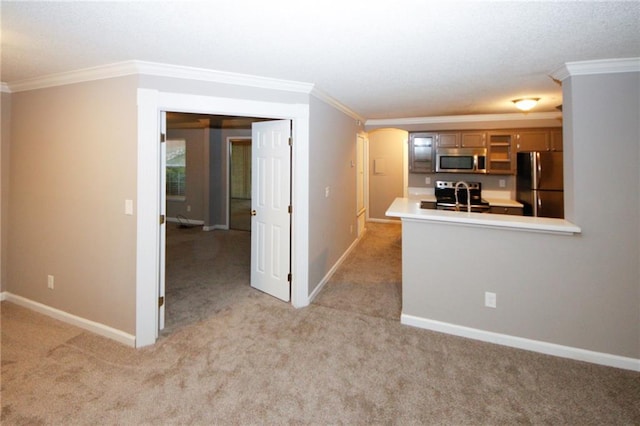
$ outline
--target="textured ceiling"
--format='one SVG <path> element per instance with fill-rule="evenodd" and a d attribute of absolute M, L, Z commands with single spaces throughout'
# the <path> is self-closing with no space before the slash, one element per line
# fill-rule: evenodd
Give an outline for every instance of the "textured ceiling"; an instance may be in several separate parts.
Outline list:
<path fill-rule="evenodd" d="M 367 119 L 516 112 L 510 100 L 525 96 L 542 97 L 536 112 L 552 111 L 562 103 L 560 86 L 548 76 L 566 62 L 614 58 L 640 57 L 640 2 L 484 2 L 384 0 L 261 1 L 155 2 L 2 2 L 0 9 L 2 23 L 1 81 L 9 84 L 33 77 L 130 60 L 138 60 L 195 67 L 311 83 Z"/>

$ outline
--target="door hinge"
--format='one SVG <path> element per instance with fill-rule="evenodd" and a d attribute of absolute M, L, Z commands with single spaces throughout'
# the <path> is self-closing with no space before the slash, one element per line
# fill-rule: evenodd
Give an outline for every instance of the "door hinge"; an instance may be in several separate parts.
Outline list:
<path fill-rule="evenodd" d="M 289 146 L 292 146 L 293 145 L 293 141 L 292 137 L 289 137 L 288 142 Z"/>
<path fill-rule="evenodd" d="M 292 274 L 290 273 L 288 273 L 287 280 L 289 282 L 293 281 L 292 280 Z"/>
<path fill-rule="evenodd" d="M 159 220 L 160 225 L 163 225 L 165 222 L 165 215 L 160 215 Z"/>
<path fill-rule="evenodd" d="M 291 214 L 292 212 L 292 207 L 290 204 L 288 207 L 288 213 Z"/>
<path fill-rule="evenodd" d="M 162 143 L 166 142 L 166 135 L 164 133 L 160 133 L 160 142 Z"/>
<path fill-rule="evenodd" d="M 160 296 L 158 299 L 158 307 L 162 307 L 164 304 L 164 296 Z"/>

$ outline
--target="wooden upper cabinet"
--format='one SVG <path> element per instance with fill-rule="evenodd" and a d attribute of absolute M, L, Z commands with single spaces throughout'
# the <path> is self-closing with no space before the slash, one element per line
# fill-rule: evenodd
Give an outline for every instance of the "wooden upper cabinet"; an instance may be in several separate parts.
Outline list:
<path fill-rule="evenodd" d="M 550 133 L 548 129 L 544 130 L 532 130 L 518 131 L 516 136 L 517 150 L 519 152 L 548 151 L 550 147 Z"/>
<path fill-rule="evenodd" d="M 461 148 L 459 147 L 471 148 L 486 147 L 486 132 L 479 132 L 473 131 L 471 132 L 453 132 L 439 133 L 437 146 L 443 148 Z"/>
<path fill-rule="evenodd" d="M 490 174 L 514 174 L 516 171 L 516 158 L 514 150 L 514 135 L 509 132 L 493 131 L 488 133 L 488 167 L 487 172 Z"/>
<path fill-rule="evenodd" d="M 420 132 L 409 132 L 409 171 L 412 173 L 434 173 L 435 142 L 436 138 L 436 133 Z"/>
<path fill-rule="evenodd" d="M 563 135 L 561 127 L 560 129 L 555 129 L 550 132 L 550 150 L 553 151 L 563 151 Z"/>
<path fill-rule="evenodd" d="M 461 140 L 460 147 L 472 147 L 474 148 L 479 147 L 486 147 L 486 133 L 482 132 L 462 132 L 460 140 Z"/>
<path fill-rule="evenodd" d="M 459 147 L 460 133 L 439 133 L 437 139 L 437 146 L 444 148 L 455 148 Z"/>

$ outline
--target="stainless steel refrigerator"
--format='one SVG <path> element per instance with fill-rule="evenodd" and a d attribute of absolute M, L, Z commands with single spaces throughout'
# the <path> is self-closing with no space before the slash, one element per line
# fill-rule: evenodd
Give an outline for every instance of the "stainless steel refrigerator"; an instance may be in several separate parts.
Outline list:
<path fill-rule="evenodd" d="M 517 154 L 517 168 L 516 199 L 524 205 L 524 215 L 531 216 L 555 218 L 564 218 L 563 175 L 563 152 L 526 152 Z"/>

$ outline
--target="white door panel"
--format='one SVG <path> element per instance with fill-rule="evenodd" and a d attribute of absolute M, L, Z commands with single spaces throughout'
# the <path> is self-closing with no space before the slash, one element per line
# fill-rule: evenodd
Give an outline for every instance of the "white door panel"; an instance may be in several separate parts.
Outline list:
<path fill-rule="evenodd" d="M 291 149 L 289 143 L 291 132 L 291 125 L 289 120 L 254 123 L 252 127 L 253 148 L 252 153 L 252 208 L 251 265 L 251 286 L 285 301 L 290 300 L 290 284 L 288 278 L 290 267 L 290 219 Z"/>

